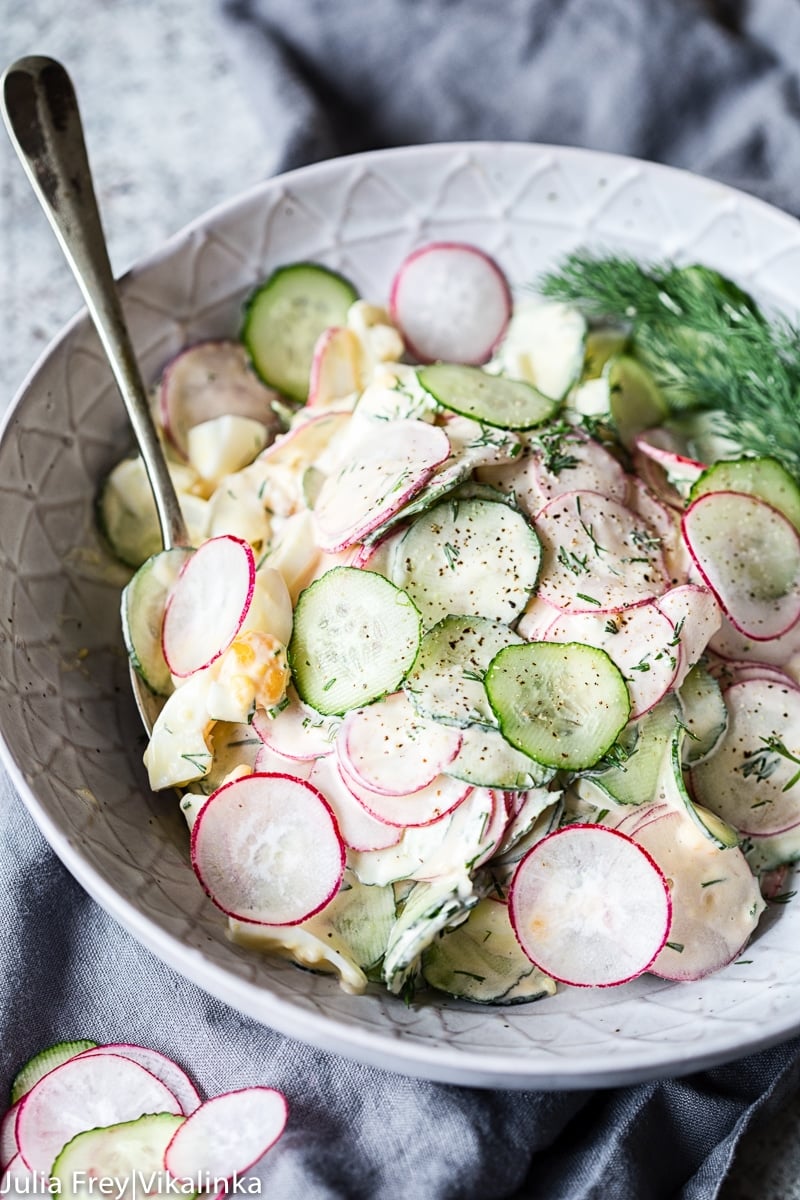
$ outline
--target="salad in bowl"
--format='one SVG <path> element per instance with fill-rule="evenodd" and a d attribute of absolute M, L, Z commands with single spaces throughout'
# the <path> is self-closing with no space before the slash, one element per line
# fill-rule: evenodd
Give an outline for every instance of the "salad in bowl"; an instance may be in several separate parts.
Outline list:
<path fill-rule="evenodd" d="M 785 326 L 770 323 L 747 294 L 707 267 L 645 267 L 627 258 L 577 252 L 532 286 L 512 285 L 493 258 L 468 242 L 426 242 L 398 264 L 388 296 L 361 298 L 346 277 L 314 261 L 283 264 L 251 292 L 239 337 L 196 342 L 171 359 L 153 390 L 153 411 L 194 544 L 159 552 L 157 520 L 140 460 L 125 458 L 106 477 L 98 502 L 99 523 L 116 556 L 136 570 L 122 597 L 123 631 L 132 666 L 161 703 L 143 756 L 153 790 L 178 790 L 198 882 L 225 916 L 232 941 L 336 976 L 348 993 L 380 986 L 412 1003 L 428 989 L 481 1004 L 520 1004 L 572 987 L 614 987 L 646 973 L 674 982 L 697 981 L 739 959 L 769 899 L 781 898 L 788 866 L 800 853 L 800 503 L 793 443 L 769 433 L 769 406 L 793 395 Z M 747 387 L 742 355 L 769 363 L 768 395 Z"/>

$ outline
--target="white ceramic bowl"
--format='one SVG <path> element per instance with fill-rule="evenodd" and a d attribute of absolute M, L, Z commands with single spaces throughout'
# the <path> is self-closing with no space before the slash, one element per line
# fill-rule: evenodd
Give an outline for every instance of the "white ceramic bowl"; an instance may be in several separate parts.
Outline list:
<path fill-rule="evenodd" d="M 409 1007 L 383 994 L 349 998 L 333 981 L 237 948 L 226 939 L 224 916 L 205 898 L 189 866 L 187 833 L 172 798 L 150 794 L 141 765 L 143 739 L 129 691 L 118 620 L 119 573 L 104 558 L 93 529 L 93 500 L 99 480 L 131 443 L 122 407 L 87 319 L 76 319 L 33 370 L 9 414 L 0 443 L 0 722 L 6 763 L 34 819 L 65 864 L 102 906 L 165 962 L 221 999 L 286 1033 L 370 1063 L 451 1083 L 521 1087 L 584 1087 L 689 1071 L 776 1041 L 800 1029 L 800 903 L 769 913 L 746 959 L 701 982 L 675 985 L 645 977 L 620 989 L 570 990 L 531 1005 L 490 1009 L 440 999 Z M 144 373 L 153 379 L 170 356 L 192 340 L 236 331 L 242 299 L 275 265 L 302 258 L 326 262 L 350 277 L 365 296 L 383 302 L 394 268 L 412 247 L 430 239 L 452 238 L 476 243 L 495 255 L 515 282 L 527 281 L 578 244 L 628 251 L 637 256 L 700 261 L 727 272 L 768 302 L 794 313 L 800 300 L 800 224 L 758 201 L 682 172 L 596 153 L 523 145 L 463 144 L 372 153 L 318 165 L 270 181 L 194 223 L 123 280 L 125 304 Z"/>

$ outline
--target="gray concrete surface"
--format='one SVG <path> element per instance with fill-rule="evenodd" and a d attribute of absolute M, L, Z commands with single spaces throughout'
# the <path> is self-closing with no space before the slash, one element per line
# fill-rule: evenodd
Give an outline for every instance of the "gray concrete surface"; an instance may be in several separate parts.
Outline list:
<path fill-rule="evenodd" d="M 120 273 L 205 209 L 258 181 L 268 156 L 262 134 L 247 103 L 205 0 L 74 0 L 68 5 L 47 0 L 0 0 L 3 66 L 23 54 L 44 53 L 61 59 L 68 66 L 78 90 L 114 269 Z M 39 353 L 80 305 L 78 293 L 4 134 L 0 135 L 0 410 L 4 409 Z M 800 1200 L 800 1101 L 796 1098 L 768 1123 L 752 1131 L 722 1192 L 723 1200 Z"/>

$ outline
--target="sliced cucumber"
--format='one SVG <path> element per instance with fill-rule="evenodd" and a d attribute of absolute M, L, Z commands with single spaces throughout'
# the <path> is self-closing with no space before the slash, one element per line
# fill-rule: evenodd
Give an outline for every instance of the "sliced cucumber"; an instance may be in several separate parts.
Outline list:
<path fill-rule="evenodd" d="M 636 437 L 645 430 L 660 424 L 668 414 L 668 406 L 650 373 L 635 359 L 629 355 L 619 354 L 608 360 L 604 373 L 609 389 L 609 406 L 614 425 L 620 440 L 627 447 L 631 447 Z"/>
<path fill-rule="evenodd" d="M 494 658 L 486 674 L 485 686 L 502 733 L 509 742 L 545 766 L 577 770 L 592 766 L 609 750 L 626 724 L 630 714 L 630 701 L 623 675 L 604 651 L 577 643 L 540 643 L 506 647 Z"/>
<path fill-rule="evenodd" d="M 383 966 L 383 980 L 389 991 L 395 994 L 403 994 L 409 986 L 413 987 L 422 954 L 440 933 L 463 922 L 479 898 L 469 877 L 465 875 L 459 878 L 445 878 L 434 883 L 418 882 L 407 896 L 402 911 L 390 933 Z"/>
<path fill-rule="evenodd" d="M 137 568 L 162 548 L 161 536 L 153 497 L 142 460 L 137 457 L 122 460 L 110 473 L 103 484 L 97 500 L 97 520 L 100 528 L 114 554 L 127 565 Z M 190 468 L 170 463 L 170 474 L 179 496 L 181 507 L 193 544 L 198 544 L 206 535 L 209 520 L 208 501 L 187 493 L 187 489 L 197 477 Z"/>
<path fill-rule="evenodd" d="M 138 570 L 122 593 L 121 604 L 122 633 L 132 666 L 148 686 L 159 695 L 169 695 L 173 689 L 171 675 L 163 654 L 161 639 L 164 611 L 168 594 L 185 562 L 193 551 L 183 547 L 175 547 L 151 556 Z"/>
<path fill-rule="evenodd" d="M 445 363 L 439 363 L 419 370 L 418 375 L 421 384 L 442 407 L 494 427 L 512 430 L 522 430 L 534 428 L 550 418 L 558 410 L 559 402 L 550 399 L 531 385 L 522 381 L 489 374 L 479 368 Z"/>
<path fill-rule="evenodd" d="M 301 262 L 280 267 L 248 298 L 241 335 L 257 372 L 266 383 L 294 400 L 304 402 L 308 395 L 310 371 L 316 341 L 328 327 L 344 325 L 349 307 L 359 298 L 352 284 L 336 272 L 317 264 Z"/>
<path fill-rule="evenodd" d="M 462 730 L 461 747 L 454 761 L 446 767 L 445 773 L 475 786 L 501 790 L 520 791 L 537 788 L 550 781 L 554 774 L 552 768 L 544 767 L 508 743 L 499 731 L 479 725 L 472 725 Z"/>
<path fill-rule="evenodd" d="M 717 462 L 708 468 L 693 485 L 689 494 L 690 502 L 709 492 L 720 492 L 729 491 L 751 495 L 761 499 L 783 514 L 796 529 L 800 530 L 800 487 L 779 462 L 772 458 L 766 457 Z"/>
<path fill-rule="evenodd" d="M 606 366 L 610 359 L 625 354 L 629 340 L 629 333 L 625 330 L 614 326 L 602 325 L 590 329 L 587 335 L 584 350 L 584 362 L 582 374 L 582 381 L 598 379 L 603 375 Z"/>
<path fill-rule="evenodd" d="M 520 616 L 536 584 L 541 552 L 537 536 L 524 516 L 503 503 L 470 500 L 441 503 L 417 518 L 396 546 L 391 571 L 392 582 L 407 591 L 421 612 L 425 627 L 429 628 L 448 614 L 470 612 L 510 624 Z"/>
<path fill-rule="evenodd" d="M 678 697 L 682 711 L 682 719 L 687 735 L 683 744 L 683 760 L 685 765 L 694 766 L 706 761 L 713 753 L 724 736 L 728 723 L 728 712 L 719 683 L 704 667 L 698 664 L 687 675 L 678 692 Z"/>
<path fill-rule="evenodd" d="M 735 828 L 717 814 L 697 803 L 690 797 L 686 785 L 682 765 L 682 749 L 685 737 L 685 730 L 680 726 L 673 734 L 668 753 L 665 754 L 658 798 L 664 800 L 674 808 L 683 808 L 691 818 L 697 828 L 720 849 L 726 849 L 738 846 L 741 839 Z"/>
<path fill-rule="evenodd" d="M 639 805 L 650 803 L 655 798 L 665 752 L 675 731 L 680 712 L 676 698 L 671 694 L 637 722 L 633 722 L 623 737 L 623 751 L 619 762 L 596 774 L 592 774 L 591 783 L 601 790 L 609 799 L 618 804 Z M 578 784 L 578 793 L 592 799 L 591 789 L 585 790 L 582 779 Z"/>
<path fill-rule="evenodd" d="M 536 968 L 522 951 L 510 923 L 507 906 L 487 897 L 479 902 L 463 924 L 436 939 L 423 954 L 422 963 L 423 978 L 430 986 L 455 997 L 483 1004 L 505 1004 L 530 1002 L 556 993 L 557 987 L 554 981 Z"/>
<path fill-rule="evenodd" d="M 762 874 L 781 866 L 795 863 L 800 860 L 800 824 L 779 834 L 762 837 L 753 837 L 742 843 L 742 850 L 753 872 L 757 874 Z"/>
<path fill-rule="evenodd" d="M 495 727 L 497 722 L 488 700 L 483 682 L 484 675 L 495 655 L 506 646 L 523 644 L 523 640 L 514 633 L 501 621 L 478 616 L 447 616 L 433 627 L 422 640 L 416 662 L 406 681 L 405 689 L 417 713 L 432 720 L 463 727 L 474 724 Z"/>
<path fill-rule="evenodd" d="M 10 1104 L 16 1104 L 45 1074 L 87 1050 L 96 1048 L 97 1043 L 89 1040 L 76 1040 L 57 1043 L 39 1052 L 24 1064 L 12 1081 L 10 1093 Z"/>
<path fill-rule="evenodd" d="M 56 1159 L 51 1172 L 53 1182 L 59 1184 L 59 1194 L 72 1200 L 92 1195 L 91 1184 L 97 1181 L 115 1181 L 113 1195 L 128 1200 L 135 1200 L 137 1180 L 158 1179 L 164 1171 L 164 1154 L 177 1129 L 185 1122 L 186 1117 L 165 1113 L 144 1115 L 135 1120 L 90 1130 L 77 1135 L 65 1146 Z"/>
<path fill-rule="evenodd" d="M 301 593 L 295 611 L 293 632 L 288 651 L 296 689 L 301 699 L 322 715 L 338 715 L 369 703 L 398 689 L 416 659 L 421 635 L 420 614 L 409 595 L 378 574 L 349 567 L 338 567 L 330 570 Z"/>

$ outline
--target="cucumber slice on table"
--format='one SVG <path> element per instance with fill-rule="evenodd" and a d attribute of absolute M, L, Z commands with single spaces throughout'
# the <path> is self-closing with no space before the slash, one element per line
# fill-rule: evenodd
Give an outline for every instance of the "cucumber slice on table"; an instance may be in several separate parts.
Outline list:
<path fill-rule="evenodd" d="M 420 383 L 442 407 L 491 426 L 506 429 L 521 430 L 534 428 L 550 418 L 559 407 L 558 401 L 550 399 L 531 385 L 522 381 L 491 375 L 476 367 L 439 363 L 419 370 L 418 375 Z"/>
<path fill-rule="evenodd" d="M 288 651 L 296 689 L 301 699 L 323 715 L 337 715 L 370 703 L 400 687 L 416 658 L 421 636 L 420 614 L 409 595 L 378 574 L 349 567 L 338 567 L 329 571 L 301 593 L 294 615 L 294 628 Z"/>
<path fill-rule="evenodd" d="M 623 675 L 605 652 L 579 643 L 540 643 L 506 647 L 492 660 L 485 682 L 489 700 L 504 736 L 510 743 L 544 766 L 577 770 L 592 766 L 608 751 L 626 724 L 630 714 L 630 701 Z"/>
<path fill-rule="evenodd" d="M 186 1117 L 165 1113 L 143 1115 L 136 1120 L 89 1130 L 76 1135 L 64 1148 L 56 1159 L 51 1172 L 52 1179 L 58 1182 L 61 1196 L 71 1199 L 91 1195 L 90 1182 L 104 1179 L 115 1180 L 121 1186 L 114 1188 L 113 1195 L 118 1196 L 122 1184 L 126 1184 L 123 1200 L 135 1200 L 137 1180 L 153 1175 L 157 1179 L 164 1170 L 164 1154 L 176 1131 L 185 1121 Z"/>
<path fill-rule="evenodd" d="M 97 1043 L 89 1040 L 78 1040 L 57 1043 L 39 1052 L 24 1064 L 12 1081 L 10 1096 L 11 1104 L 17 1103 L 45 1074 L 87 1050 L 96 1048 Z"/>
<path fill-rule="evenodd" d="M 278 268 L 247 300 L 241 336 L 257 372 L 266 383 L 294 400 L 304 402 L 308 395 L 310 371 L 314 348 L 318 338 L 327 328 L 344 324 L 349 308 L 359 298 L 355 288 L 341 275 L 319 264 L 297 263 Z"/>

